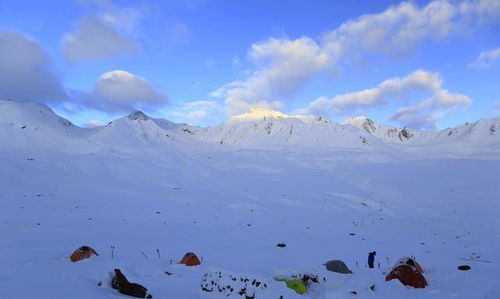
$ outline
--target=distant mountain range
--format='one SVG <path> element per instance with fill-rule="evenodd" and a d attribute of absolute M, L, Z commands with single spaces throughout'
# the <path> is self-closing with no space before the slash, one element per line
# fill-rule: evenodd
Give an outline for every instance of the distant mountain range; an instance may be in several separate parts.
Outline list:
<path fill-rule="evenodd" d="M 204 147 L 235 149 L 296 149 L 312 151 L 317 150 L 325 151 L 334 150 L 377 151 L 411 153 L 419 155 L 479 155 L 500 158 L 500 117 L 479 120 L 475 122 L 437 131 L 419 131 L 378 124 L 366 117 L 360 117 L 349 119 L 343 123 L 336 123 L 321 117 L 306 115 L 286 115 L 277 111 L 263 108 L 255 108 L 244 114 L 236 116 L 218 125 L 204 128 L 174 123 L 164 119 L 151 118 L 139 110 L 101 127 L 91 128 L 81 128 L 58 116 L 46 105 L 30 102 L 19 102 L 8 100 L 0 100 L 0 136 L 3 140 L 0 147 L 19 147 L 30 145 L 53 147 L 59 150 L 131 150 L 137 147 L 162 149 L 166 146 L 174 147 L 180 150 Z"/>

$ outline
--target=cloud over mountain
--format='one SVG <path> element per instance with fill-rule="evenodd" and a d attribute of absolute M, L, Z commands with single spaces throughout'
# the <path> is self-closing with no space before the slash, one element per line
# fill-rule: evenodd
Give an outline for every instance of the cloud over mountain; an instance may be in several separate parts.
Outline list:
<path fill-rule="evenodd" d="M 330 62 L 330 57 L 322 51 L 320 47 L 316 42 L 309 38 L 304 37 L 295 40 L 285 39 L 276 39 L 272 38 L 262 43 L 253 44 L 250 50 L 249 57 L 255 64 L 261 66 L 249 77 L 245 80 L 241 81 L 234 81 L 224 85 L 211 94 L 214 96 L 225 98 L 227 112 L 232 115 L 244 112 L 253 106 L 258 106 L 275 107 L 281 105 L 272 98 L 292 95 L 319 71 L 327 66 Z"/>
<path fill-rule="evenodd" d="M 169 103 L 167 96 L 158 91 L 144 78 L 122 70 L 116 70 L 102 74 L 94 88 L 87 97 L 84 103 L 89 106 L 97 109 L 109 112 L 126 112 L 138 109 L 148 111 L 158 108 L 163 107 Z"/>
<path fill-rule="evenodd" d="M 52 65 L 47 54 L 37 42 L 26 36 L 15 32 L 0 30 L 0 98 L 6 99 L 25 100 L 49 102 L 58 102 L 67 98 L 67 94 L 56 74 L 51 69 Z"/>
<path fill-rule="evenodd" d="M 338 95 L 331 98 L 325 97 L 321 97 L 310 103 L 306 110 L 311 113 L 316 114 L 348 114 L 352 112 L 357 112 L 372 108 L 385 106 L 390 103 L 395 103 L 401 106 L 391 118 L 391 120 L 413 128 L 434 128 L 436 120 L 440 117 L 433 112 L 439 111 L 443 112 L 456 107 L 466 107 L 472 102 L 470 98 L 465 95 L 451 93 L 442 87 L 443 83 L 441 76 L 437 73 L 430 72 L 423 70 L 417 70 L 403 78 L 392 78 L 384 81 L 375 87 L 355 92 Z M 419 101 L 413 105 L 408 105 L 409 101 L 414 97 L 421 98 L 423 93 L 427 98 Z"/>

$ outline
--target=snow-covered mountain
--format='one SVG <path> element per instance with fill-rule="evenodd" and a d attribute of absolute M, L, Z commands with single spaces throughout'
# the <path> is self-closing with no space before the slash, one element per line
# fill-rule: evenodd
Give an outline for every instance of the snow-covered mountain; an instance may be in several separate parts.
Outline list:
<path fill-rule="evenodd" d="M 254 108 L 250 112 L 233 117 L 220 125 L 196 130 L 195 139 L 240 148 L 264 148 L 297 147 L 320 150 L 331 149 L 354 149 L 366 151 L 399 151 L 427 155 L 450 155 L 454 154 L 465 155 L 472 155 L 480 153 L 495 154 L 500 154 L 500 117 L 480 120 L 476 122 L 438 131 L 419 131 L 406 128 L 399 128 L 378 124 L 366 117 L 360 117 L 349 119 L 341 124 L 332 122 L 324 118 L 305 115 L 288 115 L 265 108 Z"/>
<path fill-rule="evenodd" d="M 174 123 L 167 120 L 151 118 L 140 111 L 136 111 L 128 115 L 113 121 L 104 126 L 96 128 L 94 133 L 88 138 L 103 145 L 107 144 L 116 147 L 130 147 L 134 148 L 138 146 L 152 146 L 171 145 L 177 142 L 189 142 L 190 139 L 184 130 L 188 128 L 188 126 Z"/>
<path fill-rule="evenodd" d="M 446 144 L 453 142 L 475 143 L 483 145 L 493 145 L 500 140 L 499 134 L 500 130 L 500 117 L 486 119 L 482 119 L 472 123 L 466 123 L 453 128 L 448 128 L 437 131 L 418 131 L 405 128 L 399 128 L 378 124 L 366 117 L 362 116 L 348 119 L 343 123 L 357 127 L 385 141 L 395 143 L 420 144 L 437 144 L 441 143 Z"/>
<path fill-rule="evenodd" d="M 352 125 L 404 151 L 428 155 L 444 155 L 448 156 L 459 155 L 485 155 L 489 157 L 496 157 L 500 156 L 500 117 L 486 119 L 482 119 L 472 123 L 468 123 L 452 128 L 448 128 L 437 131 L 418 131 L 405 128 L 399 128 L 378 124 L 366 117 L 362 116 L 346 120 L 344 124 Z"/>
<path fill-rule="evenodd" d="M 28 145 L 44 146 L 54 148 L 54 150 L 69 150 L 78 148 L 77 144 L 93 133 L 93 129 L 86 129 L 75 126 L 69 121 L 55 114 L 50 108 L 45 105 L 31 102 L 18 102 L 10 100 L 0 100 L 0 138 L 4 141 L 0 143 L 0 147 L 25 147 Z"/>
<path fill-rule="evenodd" d="M 402 152 L 425 155 L 473 155 L 485 153 L 490 156 L 500 153 L 500 118 L 485 119 L 438 131 L 419 131 L 378 124 L 366 117 L 360 117 L 349 119 L 343 123 L 335 123 L 324 118 L 307 115 L 288 115 L 266 108 L 255 108 L 248 112 L 231 118 L 225 122 L 218 125 L 204 128 L 174 123 L 164 119 L 152 118 L 139 111 L 131 113 L 104 126 L 90 129 L 77 127 L 70 122 L 58 116 L 45 105 L 26 102 L 0 101 L 0 135 L 9 140 L 10 146 L 32 142 L 49 146 L 53 143 L 62 144 L 85 143 L 84 147 L 111 148 L 125 150 L 130 147 L 157 148 L 168 146 L 194 150 L 198 147 L 213 146 L 232 149 L 273 149 L 288 148 L 325 151 L 337 149 L 367 152 Z"/>
<path fill-rule="evenodd" d="M 33 145 L 73 152 L 115 149 L 123 150 L 140 147 L 147 148 L 197 142 L 188 136 L 192 127 L 184 124 L 178 124 L 162 119 L 151 118 L 138 110 L 128 115 L 113 121 L 104 126 L 92 128 L 83 128 L 76 126 L 69 121 L 57 115 L 46 105 L 30 102 L 18 102 L 10 100 L 0 100 L 0 137 L 8 142 L 2 142 L 1 147 L 24 147 L 28 145 Z"/>
<path fill-rule="evenodd" d="M 329 148 L 352 148 L 363 149 L 377 145 L 383 147 L 378 139 L 369 134 L 351 126 L 346 126 L 332 122 L 324 118 L 300 115 L 292 116 L 286 115 L 270 109 L 262 108 L 254 108 L 250 112 L 236 116 L 219 125 L 197 130 L 195 138 L 204 141 L 241 148 L 261 148 L 298 146 L 304 148 L 322 149 Z"/>
<path fill-rule="evenodd" d="M 371 134 L 376 137 L 389 142 L 411 142 L 417 139 L 422 136 L 433 135 L 433 133 L 415 131 L 407 128 L 397 128 L 376 123 L 370 119 L 364 116 L 358 116 L 360 117 L 351 118 L 347 119 L 343 124 L 350 125 L 354 126 L 363 130 Z"/>

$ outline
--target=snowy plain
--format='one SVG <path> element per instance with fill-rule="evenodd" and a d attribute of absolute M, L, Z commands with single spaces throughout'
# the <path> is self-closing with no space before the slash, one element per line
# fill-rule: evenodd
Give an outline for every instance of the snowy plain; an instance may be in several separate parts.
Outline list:
<path fill-rule="evenodd" d="M 255 117 L 234 119 L 215 127 L 199 128 L 150 118 L 141 113 L 135 113 L 102 127 L 90 129 L 79 128 L 60 118 L 41 104 L 0 101 L 0 233 L 0 298 L 127 298 L 109 287 L 109 272 L 119 267 L 130 280 L 144 285 L 155 298 L 243 298 L 235 294 L 229 296 L 201 291 L 200 284 L 203 274 L 219 272 L 264 280 L 269 288 L 255 291 L 256 298 L 442 298 L 499 298 L 500 244 L 500 118 L 489 119 L 437 132 L 412 132 L 414 139 L 403 139 L 379 126 L 376 134 L 359 124 L 336 124 L 327 120 L 260 113 Z M 429 286 L 418 290 L 404 286 L 395 280 L 386 283 L 385 275 L 399 258 L 413 254 L 424 269 Z M 326 280 L 312 285 L 306 295 L 300 295 L 272 278 L 310 272 Z M 92 246 L 100 255 L 74 264 L 67 257 L 80 245 Z M 346 275 L 326 271 L 322 263 L 332 259 L 343 259 L 354 273 Z M 188 250 L 203 258 L 201 266 L 191 267 L 176 264 Z M 376 269 L 366 269 L 367 254 L 377 250 Z M 456 270 L 462 263 L 472 266 L 470 271 Z M 287 243 L 285 248 L 276 247 L 279 242 Z"/>

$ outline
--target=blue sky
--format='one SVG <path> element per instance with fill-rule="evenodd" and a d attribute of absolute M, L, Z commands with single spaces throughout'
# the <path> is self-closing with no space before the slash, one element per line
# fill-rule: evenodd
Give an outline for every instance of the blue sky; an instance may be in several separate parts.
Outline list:
<path fill-rule="evenodd" d="M 435 1 L 252 1 L 226 0 L 114 1 L 107 0 L 45 1 L 17 1 L 5 0 L 0 3 L 0 88 L 0 97 L 44 102 L 60 114 L 79 125 L 87 125 L 110 121 L 135 109 L 141 109 L 153 116 L 199 125 L 216 124 L 235 114 L 242 113 L 254 106 L 264 106 L 290 114 L 313 114 L 337 121 L 360 115 L 368 116 L 378 122 L 421 129 L 443 128 L 486 117 L 498 116 L 500 109 L 500 0 Z"/>

